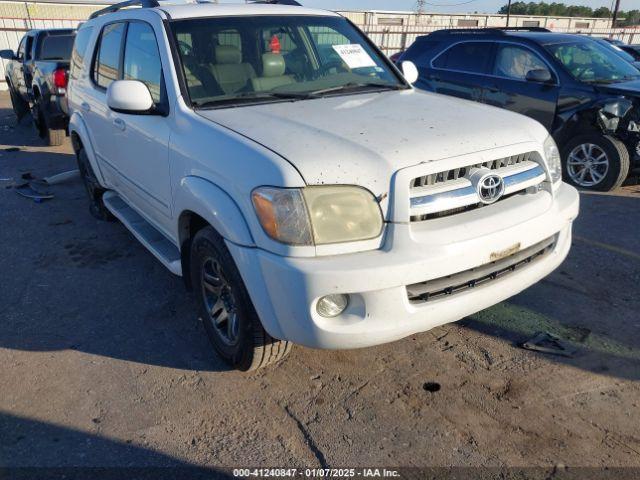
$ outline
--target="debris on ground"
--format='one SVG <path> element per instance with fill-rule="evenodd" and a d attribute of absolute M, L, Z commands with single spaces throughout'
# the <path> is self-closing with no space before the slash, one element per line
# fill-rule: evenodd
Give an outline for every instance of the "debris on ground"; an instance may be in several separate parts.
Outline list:
<path fill-rule="evenodd" d="M 42 201 L 54 198 L 54 195 L 47 191 L 41 191 L 36 189 L 29 183 L 18 185 L 13 188 L 18 194 L 27 198 L 33 199 L 37 203 L 41 203 Z"/>
<path fill-rule="evenodd" d="M 43 178 L 42 180 L 36 180 L 37 183 L 41 183 L 48 186 L 58 184 L 79 177 L 80 173 L 78 169 L 75 169 L 63 172 Z"/>
<path fill-rule="evenodd" d="M 573 345 L 548 332 L 538 332 L 533 338 L 521 344 L 522 348 L 543 353 L 562 356 L 572 358 L 578 350 Z"/>

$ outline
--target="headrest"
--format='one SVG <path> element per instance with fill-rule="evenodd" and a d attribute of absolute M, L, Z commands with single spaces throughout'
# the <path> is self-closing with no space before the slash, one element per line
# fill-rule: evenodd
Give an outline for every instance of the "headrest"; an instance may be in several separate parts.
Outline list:
<path fill-rule="evenodd" d="M 242 60 L 242 54 L 239 48 L 234 46 L 219 45 L 215 47 L 216 62 L 219 64 L 241 64 Z"/>
<path fill-rule="evenodd" d="M 286 67 L 284 58 L 281 54 L 273 53 L 266 53 L 262 55 L 263 67 L 263 77 L 276 77 L 284 75 Z"/>

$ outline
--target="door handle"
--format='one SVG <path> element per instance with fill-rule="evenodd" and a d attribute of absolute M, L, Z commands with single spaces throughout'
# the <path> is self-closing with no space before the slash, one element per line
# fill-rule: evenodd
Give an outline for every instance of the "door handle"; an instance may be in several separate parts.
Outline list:
<path fill-rule="evenodd" d="M 113 121 L 113 125 L 120 130 L 123 131 L 125 130 L 126 126 L 125 122 L 121 119 L 119 118 L 115 118 Z"/>
<path fill-rule="evenodd" d="M 81 105 L 81 109 L 85 112 L 89 112 L 90 110 L 90 105 L 86 102 L 82 102 Z"/>
<path fill-rule="evenodd" d="M 500 90 L 497 86 L 493 85 L 489 86 L 488 85 L 487 90 L 491 93 L 498 93 Z"/>

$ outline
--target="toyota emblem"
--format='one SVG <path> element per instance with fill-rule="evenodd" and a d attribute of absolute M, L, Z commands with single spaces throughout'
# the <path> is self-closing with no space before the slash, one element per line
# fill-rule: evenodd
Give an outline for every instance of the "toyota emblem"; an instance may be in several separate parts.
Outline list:
<path fill-rule="evenodd" d="M 477 192 L 482 203 L 487 204 L 491 204 L 499 200 L 504 195 L 505 185 L 503 179 L 499 175 L 491 174 L 483 177 L 477 184 Z"/>

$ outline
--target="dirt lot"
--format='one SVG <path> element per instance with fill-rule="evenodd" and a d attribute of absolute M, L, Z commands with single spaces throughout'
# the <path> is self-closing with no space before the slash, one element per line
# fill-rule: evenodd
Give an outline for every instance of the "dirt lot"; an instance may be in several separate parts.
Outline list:
<path fill-rule="evenodd" d="M 202 325 L 197 323 L 194 304 L 178 278 L 171 275 L 119 223 L 100 223 L 91 217 L 79 179 L 52 188 L 55 198 L 40 204 L 21 197 L 7 186 L 23 173 L 44 176 L 76 167 L 70 145 L 47 149 L 35 136 L 28 119 L 17 125 L 4 93 L 0 102 L 0 326 L 0 468 L 24 466 L 162 466 L 170 465 L 241 466 L 542 466 L 640 466 L 640 226 L 640 187 L 628 186 L 612 195 L 582 195 L 582 208 L 570 257 L 553 275 L 509 301 L 448 326 L 381 347 L 349 352 L 316 351 L 299 347 L 280 365 L 249 375 L 227 370 L 211 350 Z M 580 347 L 574 359 L 526 351 L 517 345 L 541 330 L 555 333 Z"/>

